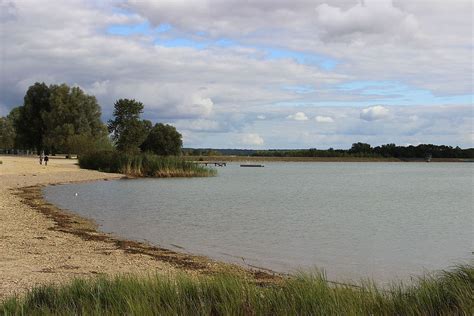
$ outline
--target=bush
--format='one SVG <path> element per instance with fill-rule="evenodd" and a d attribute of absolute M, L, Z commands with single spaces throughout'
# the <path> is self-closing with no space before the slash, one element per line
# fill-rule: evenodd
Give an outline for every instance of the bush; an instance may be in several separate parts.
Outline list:
<path fill-rule="evenodd" d="M 138 154 L 132 154 L 122 153 L 115 151 L 98 151 L 85 154 L 79 157 L 79 164 L 81 168 L 97 170 L 105 172 L 121 173 L 133 176 L 142 177 L 185 177 L 208 176 L 212 176 L 216 174 L 215 170 L 195 164 L 195 163 L 187 161 L 182 158 L 173 156 L 168 156 L 164 157 L 146 153 Z"/>

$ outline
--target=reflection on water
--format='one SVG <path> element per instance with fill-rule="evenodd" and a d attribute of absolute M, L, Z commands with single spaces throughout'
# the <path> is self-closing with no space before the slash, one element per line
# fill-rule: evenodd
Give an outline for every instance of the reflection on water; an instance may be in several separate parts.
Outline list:
<path fill-rule="evenodd" d="M 357 279 L 370 277 L 382 282 L 396 278 L 406 279 L 411 275 L 433 270 L 447 268 L 456 263 L 472 260 L 473 242 L 473 213 L 474 164 L 424 163 L 267 163 L 264 168 L 241 168 L 235 163 L 219 169 L 219 176 L 211 178 L 122 180 L 54 186 L 45 188 L 45 196 L 50 202 L 96 220 L 103 230 L 128 238 L 147 241 L 180 251 L 206 255 L 218 259 L 264 267 L 283 272 L 292 272 L 298 269 L 323 268 L 331 279 Z"/>

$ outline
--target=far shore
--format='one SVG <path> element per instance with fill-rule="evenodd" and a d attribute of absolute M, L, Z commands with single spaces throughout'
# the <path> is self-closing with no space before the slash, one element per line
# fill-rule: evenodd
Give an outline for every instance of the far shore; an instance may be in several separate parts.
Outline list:
<path fill-rule="evenodd" d="M 271 162 L 426 162 L 425 159 L 418 159 L 414 158 L 408 159 L 373 157 L 277 157 L 255 156 L 185 156 L 185 159 L 192 161 L 208 161 L 243 162 L 248 161 Z M 448 158 L 433 158 L 430 162 L 454 162 L 458 163 L 463 162 L 474 162 L 474 159 Z"/>
<path fill-rule="evenodd" d="M 22 295 L 35 286 L 43 284 L 64 283 L 78 277 L 91 277 L 101 274 L 114 275 L 131 273 L 136 275 L 163 274 L 174 274 L 179 271 L 194 274 L 209 274 L 231 270 L 261 282 L 275 281 L 280 277 L 258 270 L 245 269 L 239 266 L 214 261 L 209 258 L 180 253 L 143 243 L 123 239 L 98 231 L 94 222 L 58 208 L 43 200 L 41 186 L 72 182 L 95 181 L 123 178 L 123 174 L 113 174 L 81 169 L 77 165 L 77 160 L 60 157 L 52 157 L 47 166 L 40 165 L 36 156 L 22 156 L 0 155 L 0 218 L 0 254 L 0 269 L 2 276 L 0 283 L 0 301 L 14 295 Z"/>

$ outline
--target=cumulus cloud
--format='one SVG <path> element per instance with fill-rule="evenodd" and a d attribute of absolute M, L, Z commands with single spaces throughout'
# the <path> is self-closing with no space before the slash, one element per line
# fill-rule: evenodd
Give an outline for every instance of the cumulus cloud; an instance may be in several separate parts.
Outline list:
<path fill-rule="evenodd" d="M 331 117 L 327 116 L 321 116 L 319 115 L 315 117 L 315 121 L 319 123 L 333 123 L 334 121 L 335 120 Z"/>
<path fill-rule="evenodd" d="M 264 144 L 264 140 L 262 137 L 255 133 L 249 133 L 241 135 L 241 143 L 244 145 L 256 146 L 260 146 Z"/>
<path fill-rule="evenodd" d="M 363 120 L 368 121 L 374 121 L 384 119 L 388 117 L 390 113 L 389 109 L 379 105 L 369 107 L 361 110 L 360 114 L 360 118 Z"/>
<path fill-rule="evenodd" d="M 184 113 L 185 111 L 192 116 L 206 116 L 210 115 L 213 109 L 214 103 L 210 98 L 197 95 L 193 95 L 182 104 L 178 104 L 177 110 Z"/>
<path fill-rule="evenodd" d="M 308 120 L 308 119 L 307 115 L 303 112 L 297 112 L 294 114 L 292 114 L 286 117 L 289 119 L 295 120 L 298 121 L 304 121 Z"/>
<path fill-rule="evenodd" d="M 94 81 L 90 87 L 80 87 L 83 89 L 88 93 L 94 95 L 106 95 L 108 92 L 108 87 L 110 83 L 110 80 L 106 80 L 102 81 Z"/>
<path fill-rule="evenodd" d="M 110 117 L 114 101 L 124 97 L 137 99 L 145 104 L 144 118 L 172 122 L 186 133 L 186 145 L 242 147 L 241 134 L 250 131 L 265 139 L 265 145 L 273 148 L 295 146 L 345 146 L 355 141 L 412 143 L 432 141 L 463 145 L 467 145 L 466 131 L 472 130 L 472 113 L 464 109 L 472 103 L 466 96 L 472 95 L 472 1 L 354 0 L 330 0 L 256 1 L 243 3 L 238 0 L 157 1 L 147 0 L 101 1 L 102 2 L 48 0 L 39 5 L 34 0 L 0 1 L 1 40 L 2 44 L 0 87 L 0 114 L 6 115 L 12 107 L 21 104 L 27 87 L 37 81 L 77 85 L 97 96 L 106 120 Z M 384 90 L 373 86 L 362 89 L 342 89 L 343 85 L 366 81 L 395 83 L 393 89 Z M 290 121 L 309 117 L 320 123 L 334 120 L 337 124 L 296 124 Z M 117 26 L 139 30 L 131 34 L 110 34 L 109 29 Z M 302 93 L 284 87 L 312 87 Z M 385 108 L 384 104 L 396 105 L 400 102 L 407 106 L 403 109 L 395 106 Z M 432 101 L 425 103 L 424 96 L 432 96 Z M 378 103 L 382 109 L 375 107 L 363 108 Z"/>
<path fill-rule="evenodd" d="M 191 131 L 206 132 L 213 132 L 220 131 L 222 127 L 221 126 L 218 121 L 205 119 L 197 119 L 195 120 L 177 120 L 174 124 L 178 129 L 182 129 Z"/>
<path fill-rule="evenodd" d="M 364 34 L 385 33 L 402 32 L 406 35 L 413 36 L 418 30 L 418 24 L 414 16 L 406 13 L 393 5 L 392 0 L 365 0 L 346 10 L 324 3 L 320 5 L 316 8 L 317 19 L 324 32 L 324 39 L 329 40 L 334 40 L 338 38 L 354 34 Z"/>

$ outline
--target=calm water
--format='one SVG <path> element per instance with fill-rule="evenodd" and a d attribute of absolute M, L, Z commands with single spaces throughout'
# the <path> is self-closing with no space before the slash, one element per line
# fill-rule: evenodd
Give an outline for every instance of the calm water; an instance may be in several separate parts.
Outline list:
<path fill-rule="evenodd" d="M 206 255 L 217 259 L 269 268 L 281 272 L 293 272 L 299 269 L 323 268 L 331 279 L 345 280 L 370 277 L 382 282 L 395 278 L 404 279 L 427 271 L 448 268 L 454 264 L 473 260 L 474 220 L 474 164 L 450 163 L 267 163 L 264 168 L 241 168 L 235 163 L 219 169 L 219 176 L 211 178 L 121 180 L 45 187 L 45 197 L 51 202 L 97 221 L 103 231 L 110 232 L 130 239 L 143 240 L 176 250 Z"/>

